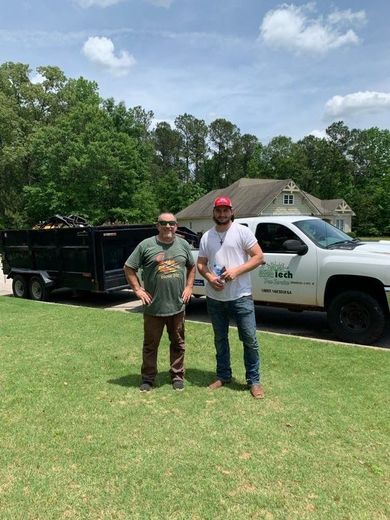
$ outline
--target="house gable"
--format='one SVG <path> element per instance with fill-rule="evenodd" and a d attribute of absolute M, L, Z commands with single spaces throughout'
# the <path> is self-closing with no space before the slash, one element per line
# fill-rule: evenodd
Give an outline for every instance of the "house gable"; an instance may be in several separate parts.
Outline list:
<path fill-rule="evenodd" d="M 341 200 L 341 201 L 335 209 L 334 211 L 337 213 L 339 213 L 343 214 L 348 213 L 354 215 L 355 215 L 354 213 L 348 204 L 343 200 Z"/>
<path fill-rule="evenodd" d="M 310 215 L 319 216 L 320 212 L 317 207 L 295 183 L 294 181 L 288 180 L 287 182 L 277 195 L 262 209 L 259 215 L 289 215 L 293 214 L 300 215 Z"/>
<path fill-rule="evenodd" d="M 202 233 L 213 225 L 212 214 L 213 202 L 216 197 L 223 195 L 230 197 L 232 201 L 235 217 L 252 217 L 264 215 L 309 215 L 321 217 L 336 225 L 341 222 L 347 231 L 351 229 L 351 217 L 355 214 L 343 199 L 321 200 L 305 192 L 291 179 L 282 180 L 268 179 L 253 179 L 243 178 L 225 188 L 213 190 L 176 214 L 180 224 Z M 341 214 L 342 219 L 338 218 Z"/>

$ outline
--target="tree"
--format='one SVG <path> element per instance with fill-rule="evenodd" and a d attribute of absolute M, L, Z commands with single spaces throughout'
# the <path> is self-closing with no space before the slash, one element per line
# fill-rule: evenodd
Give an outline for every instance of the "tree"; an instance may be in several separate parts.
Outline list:
<path fill-rule="evenodd" d="M 31 159 L 29 151 L 29 136 L 36 126 L 36 111 L 33 98 L 33 86 L 30 81 L 29 76 L 30 71 L 28 65 L 9 63 L 0 65 L 0 190 L 2 194 L 0 201 L 0 224 L 6 227 L 15 225 L 22 226 L 25 221 L 25 215 L 22 197 L 23 186 L 31 181 Z"/>
<path fill-rule="evenodd" d="M 182 147 L 181 148 L 181 157 L 185 166 L 184 171 L 183 181 L 187 182 L 194 178 L 197 182 L 201 180 L 201 172 L 207 158 L 208 147 L 207 142 L 208 129 L 206 123 L 202 120 L 198 119 L 191 115 L 186 114 L 178 116 L 175 120 L 175 125 L 177 130 L 181 136 Z"/>
<path fill-rule="evenodd" d="M 352 187 L 352 179 L 351 164 L 335 143 L 323 138 L 319 138 L 309 135 L 297 143 L 305 157 L 305 165 L 296 177 L 296 181 L 302 189 L 321 199 L 326 199 L 343 198 L 349 201 L 351 197 Z"/>
<path fill-rule="evenodd" d="M 241 147 L 240 153 L 241 171 L 242 177 L 250 177 L 250 166 L 251 162 L 257 151 L 257 147 L 261 145 L 258 140 L 256 136 L 249 134 L 243 134 L 240 139 L 240 143 Z"/>
<path fill-rule="evenodd" d="M 146 219 L 150 214 L 149 208 L 139 197 L 139 191 L 145 192 L 149 179 L 145 163 L 141 158 L 139 142 L 124 131 L 118 131 L 108 113 L 101 108 L 93 97 L 79 104 L 48 128 L 41 128 L 33 138 L 33 152 L 37 176 L 36 183 L 25 187 L 26 207 L 30 221 L 35 222 L 55 213 L 84 215 L 92 223 L 100 223 L 108 220 L 133 221 Z"/>
<path fill-rule="evenodd" d="M 216 119 L 208 127 L 204 121 L 186 113 L 177 117 L 174 129 L 166 122 L 161 122 L 151 131 L 153 113 L 138 106 L 127 108 L 124 102 L 116 103 L 113 98 L 101 99 L 96 83 L 82 78 L 68 79 L 58 67 L 37 67 L 38 80 L 31 81 L 32 72 L 27 64 L 8 62 L 0 65 L 0 214 L 0 227 L 21 227 L 49 217 L 54 213 L 81 213 L 95 223 L 107 220 L 136 222 L 149 221 L 161 210 L 178 211 L 209 191 L 227 186 L 242 177 L 265 178 L 291 178 L 304 190 L 322 199 L 343 197 L 356 213 L 355 228 L 359 234 L 389 233 L 390 209 L 390 131 L 373 128 L 364 130 L 350 129 L 341 121 L 328 126 L 324 140 L 309 135 L 296 143 L 286 136 L 276 136 L 266 145 L 261 144 L 254 135 L 241 135 L 238 127 L 225 119 Z"/>
<path fill-rule="evenodd" d="M 183 163 L 180 157 L 181 156 L 182 138 L 179 132 L 171 127 L 168 122 L 159 122 L 157 125 L 153 133 L 153 138 L 156 156 L 155 159 L 156 163 L 161 174 L 165 174 L 172 170 L 180 178 L 180 172 L 183 171 Z"/>
<path fill-rule="evenodd" d="M 110 116 L 117 131 L 126 133 L 130 136 L 135 137 L 141 141 L 145 141 L 150 138 L 150 134 L 149 130 L 153 116 L 153 111 L 146 112 L 142 107 L 138 106 L 127 109 L 125 103 L 123 102 L 116 104 L 112 97 L 102 101 L 102 107 Z"/>
<path fill-rule="evenodd" d="M 349 130 L 343 122 L 338 122 L 330 126 L 327 131 L 332 143 L 338 148 L 349 165 L 350 193 L 348 201 L 356 213 L 355 228 L 358 234 L 369 235 L 383 233 L 387 229 L 390 215 L 390 205 L 389 198 L 383 191 L 384 187 L 388 187 L 390 171 L 390 131 L 373 128 L 364 130 L 356 129 Z"/>
<path fill-rule="evenodd" d="M 267 164 L 265 158 L 265 148 L 262 143 L 258 142 L 255 146 L 252 153 L 251 157 L 247 164 L 248 172 L 248 178 L 265 178 L 267 173 Z"/>
<path fill-rule="evenodd" d="M 350 143 L 350 132 L 349 128 L 345 125 L 343 121 L 339 121 L 331 124 L 326 130 L 326 133 L 330 142 L 334 143 L 342 154 L 347 155 Z"/>
<path fill-rule="evenodd" d="M 302 171 L 305 167 L 305 155 L 297 144 L 293 142 L 291 138 L 283 136 L 276 136 L 262 149 L 261 158 L 262 161 L 260 170 L 264 178 L 283 179 L 289 178 L 294 179 L 297 183 Z"/>
<path fill-rule="evenodd" d="M 390 131 L 371 128 L 364 130 L 352 129 L 348 153 L 353 164 L 354 190 L 351 202 L 357 214 L 355 222 L 357 232 L 361 234 L 383 234 L 389 229 L 390 213 L 390 198 L 385 189 L 389 187 L 390 167 Z"/>
<path fill-rule="evenodd" d="M 150 139 L 150 130 L 152 122 L 154 115 L 153 111 L 148 111 L 144 109 L 140 106 L 134 106 L 136 107 L 129 108 L 128 111 L 132 118 L 134 122 L 134 127 L 137 129 L 138 137 L 143 140 L 147 140 Z"/>
<path fill-rule="evenodd" d="M 56 67 L 38 67 L 37 71 L 41 77 L 40 83 L 33 83 L 30 79 L 31 71 L 27 65 L 16 63 L 6 63 L 0 66 L 0 99 L 4 101 L 4 109 L 0 111 L 1 138 L 0 157 L 0 186 L 4 192 L 0 206 L 0 221 L 5 226 L 22 226 L 27 224 L 29 220 L 27 214 L 24 195 L 30 187 L 35 185 L 39 177 L 36 169 L 37 161 L 33 151 L 33 144 L 35 137 L 43 128 L 50 129 L 59 119 L 80 102 L 92 97 L 98 105 L 100 101 L 96 84 L 82 79 L 76 80 L 67 80 L 62 72 Z"/>
<path fill-rule="evenodd" d="M 208 189 L 214 189 L 220 187 L 225 187 L 231 184 L 232 180 L 235 176 L 233 165 L 233 159 L 239 146 L 240 132 L 238 127 L 225 119 L 220 118 L 213 121 L 209 126 L 209 136 L 212 149 L 214 152 L 212 159 L 212 167 L 206 169 L 206 173 L 211 174 L 209 178 L 204 180 Z"/>

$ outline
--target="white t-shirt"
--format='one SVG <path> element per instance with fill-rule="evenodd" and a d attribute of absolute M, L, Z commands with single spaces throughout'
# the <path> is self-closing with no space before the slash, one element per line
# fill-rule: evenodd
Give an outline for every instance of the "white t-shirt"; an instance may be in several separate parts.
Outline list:
<path fill-rule="evenodd" d="M 233 222 L 226 233 L 218 233 L 214 226 L 202 236 L 199 249 L 199 257 L 204 257 L 208 259 L 208 264 L 209 270 L 219 275 L 222 268 L 226 269 L 239 266 L 246 262 L 249 258 L 247 251 L 258 242 L 252 231 L 245 226 Z M 221 301 L 228 301 L 235 300 L 243 296 L 251 295 L 251 278 L 250 271 L 238 276 L 235 280 L 226 282 L 223 291 L 215 291 L 210 284 L 206 282 L 206 295 L 214 299 Z"/>

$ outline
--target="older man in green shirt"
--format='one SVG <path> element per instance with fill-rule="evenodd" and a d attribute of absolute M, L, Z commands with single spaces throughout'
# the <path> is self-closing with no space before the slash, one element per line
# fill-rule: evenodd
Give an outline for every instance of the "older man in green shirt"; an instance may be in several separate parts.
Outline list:
<path fill-rule="evenodd" d="M 157 226 L 158 232 L 157 236 L 146 239 L 140 243 L 126 261 L 124 268 L 126 277 L 135 294 L 142 302 L 144 306 L 144 326 L 143 359 L 141 370 L 142 383 L 139 391 L 146 392 L 152 389 L 157 373 L 157 353 L 163 331 L 166 326 L 170 341 L 170 372 L 173 388 L 177 390 L 184 390 L 184 355 L 185 351 L 184 330 L 185 306 L 191 297 L 195 274 L 195 265 L 189 244 L 183 239 L 176 236 L 177 224 L 176 217 L 170 213 L 162 213 L 158 218 Z M 141 267 L 143 271 L 144 288 L 141 286 L 137 273 Z"/>

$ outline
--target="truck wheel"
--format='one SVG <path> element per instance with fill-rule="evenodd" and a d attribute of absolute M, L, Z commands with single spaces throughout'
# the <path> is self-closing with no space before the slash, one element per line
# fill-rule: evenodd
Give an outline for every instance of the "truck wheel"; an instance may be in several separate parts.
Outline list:
<path fill-rule="evenodd" d="M 22 275 L 15 275 L 13 278 L 12 285 L 12 289 L 14 297 L 19 298 L 28 298 L 29 296 L 28 291 L 28 287 L 26 278 Z"/>
<path fill-rule="evenodd" d="M 336 296 L 329 306 L 327 313 L 329 325 L 340 339 L 344 341 L 362 344 L 371 344 L 380 338 L 384 331 L 385 323 L 385 317 L 384 310 L 375 298 L 366 293 L 358 291 L 347 291 Z"/>
<path fill-rule="evenodd" d="M 46 286 L 41 277 L 37 276 L 32 276 L 30 280 L 29 287 L 29 291 L 31 299 L 37 301 L 44 301 L 48 299 L 49 292 Z"/>

